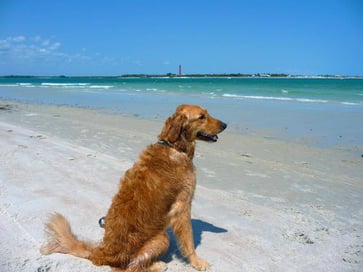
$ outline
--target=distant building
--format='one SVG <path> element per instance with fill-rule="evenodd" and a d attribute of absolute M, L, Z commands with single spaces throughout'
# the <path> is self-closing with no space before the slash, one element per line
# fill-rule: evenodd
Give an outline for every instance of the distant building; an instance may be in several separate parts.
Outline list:
<path fill-rule="evenodd" d="M 178 74 L 180 77 L 182 74 L 182 67 L 183 66 L 179 65 Z"/>

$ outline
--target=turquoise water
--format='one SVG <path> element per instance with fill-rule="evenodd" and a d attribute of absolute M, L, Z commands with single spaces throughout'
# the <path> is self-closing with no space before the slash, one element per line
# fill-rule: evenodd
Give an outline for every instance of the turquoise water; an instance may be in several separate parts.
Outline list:
<path fill-rule="evenodd" d="M 91 78 L 64 78 L 45 77 L 41 78 L 0 78 L 0 98 L 32 103 L 66 105 L 101 109 L 149 119 L 164 119 L 173 112 L 178 104 L 185 103 L 199 104 L 207 108 L 210 112 L 229 124 L 229 129 L 242 134 L 252 134 L 256 132 L 261 132 L 268 137 L 286 140 L 300 141 L 305 143 L 323 146 L 342 145 L 360 149 L 363 144 L 363 79 L 287 78 Z"/>
<path fill-rule="evenodd" d="M 347 79 L 301 78 L 54 78 L 51 77 L 47 78 L 0 78 L 0 87 L 4 87 L 43 88 L 48 90 L 63 89 L 66 93 L 72 90 L 81 93 L 94 93 L 111 95 L 123 92 L 135 93 L 139 92 L 151 94 L 186 95 L 208 97 L 223 97 L 232 99 L 269 100 L 292 101 L 307 103 L 339 103 L 343 104 L 363 106 L 363 79 Z"/>

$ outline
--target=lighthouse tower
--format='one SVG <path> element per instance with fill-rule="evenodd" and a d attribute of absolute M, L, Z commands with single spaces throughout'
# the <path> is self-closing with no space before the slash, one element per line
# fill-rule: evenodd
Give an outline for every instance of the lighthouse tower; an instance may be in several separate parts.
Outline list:
<path fill-rule="evenodd" d="M 179 65 L 178 74 L 178 76 L 181 76 L 182 74 L 182 67 L 183 66 Z"/>

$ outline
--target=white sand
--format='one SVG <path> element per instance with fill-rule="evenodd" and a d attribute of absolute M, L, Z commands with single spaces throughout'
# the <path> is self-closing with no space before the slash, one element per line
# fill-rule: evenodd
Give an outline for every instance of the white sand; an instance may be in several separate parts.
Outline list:
<path fill-rule="evenodd" d="M 229 134 L 228 130 L 220 135 L 220 142 L 213 144 L 198 143 L 195 160 L 198 173 L 198 185 L 193 207 L 194 236 L 198 254 L 212 264 L 211 271 L 363 271 L 363 159 L 341 148 L 327 150 L 265 139 L 263 135 L 243 136 Z M 119 178 L 138 156 L 143 147 L 156 141 L 156 136 L 161 129 L 163 123 L 126 118 L 118 115 L 107 115 L 84 109 L 50 106 L 38 106 L 0 101 L 0 106 L 11 103 L 10 110 L 0 110 L 0 271 L 109 271 L 109 267 L 95 267 L 88 261 L 67 255 L 55 254 L 48 256 L 41 256 L 38 249 L 44 240 L 43 226 L 48 214 L 55 211 L 63 213 L 71 222 L 74 232 L 81 238 L 96 241 L 101 239 L 103 232 L 96 221 L 106 212 L 117 187 Z M 168 262 L 168 271 L 194 271 L 181 257 L 173 237 L 171 246 L 163 260 Z"/>

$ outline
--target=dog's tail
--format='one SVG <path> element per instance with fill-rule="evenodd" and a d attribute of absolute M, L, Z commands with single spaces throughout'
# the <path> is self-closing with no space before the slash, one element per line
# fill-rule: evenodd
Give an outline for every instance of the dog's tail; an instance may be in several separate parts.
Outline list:
<path fill-rule="evenodd" d="M 89 259 L 92 251 L 96 247 L 90 243 L 78 240 L 76 236 L 72 233 L 70 225 L 66 218 L 62 214 L 56 213 L 51 215 L 45 229 L 48 235 L 49 240 L 47 244 L 43 245 L 39 251 L 44 255 L 56 253 L 70 254 L 79 257 Z"/>

